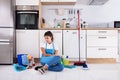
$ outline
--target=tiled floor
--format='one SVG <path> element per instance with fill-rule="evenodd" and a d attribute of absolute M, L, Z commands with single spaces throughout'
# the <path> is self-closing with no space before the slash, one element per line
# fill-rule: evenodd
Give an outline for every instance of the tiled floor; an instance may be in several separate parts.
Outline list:
<path fill-rule="evenodd" d="M 62 72 L 53 72 L 49 71 L 47 72 L 43 75 L 42 75 L 38 72 L 33 69 L 26 70 L 21 72 L 17 72 L 14 70 L 12 65 L 0 65 L 0 80 L 120 80 L 120 64 L 89 64 L 89 67 L 90 69 L 86 71 L 87 70 L 83 70 L 81 69 L 83 68 L 79 67 L 72 69 L 66 69 Z"/>

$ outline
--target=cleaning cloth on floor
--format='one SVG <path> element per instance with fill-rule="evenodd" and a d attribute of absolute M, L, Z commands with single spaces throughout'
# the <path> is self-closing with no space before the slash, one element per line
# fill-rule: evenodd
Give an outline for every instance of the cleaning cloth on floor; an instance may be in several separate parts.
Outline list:
<path fill-rule="evenodd" d="M 19 72 L 27 69 L 27 68 L 18 64 L 14 64 L 13 66 L 14 66 L 15 71 Z"/>
<path fill-rule="evenodd" d="M 72 65 L 64 65 L 65 68 L 70 68 L 68 69 L 76 68 L 76 66 Z"/>

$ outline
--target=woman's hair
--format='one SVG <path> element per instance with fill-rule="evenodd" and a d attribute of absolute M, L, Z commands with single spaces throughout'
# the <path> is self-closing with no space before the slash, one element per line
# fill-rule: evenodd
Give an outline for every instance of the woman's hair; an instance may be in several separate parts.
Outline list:
<path fill-rule="evenodd" d="M 53 35 L 51 31 L 47 31 L 46 33 L 45 31 L 44 38 L 46 36 L 50 36 L 52 41 L 54 40 Z"/>

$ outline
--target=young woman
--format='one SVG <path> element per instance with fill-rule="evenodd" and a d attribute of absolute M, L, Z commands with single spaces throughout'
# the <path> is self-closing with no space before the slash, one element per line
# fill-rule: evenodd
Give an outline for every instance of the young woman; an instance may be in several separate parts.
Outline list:
<path fill-rule="evenodd" d="M 45 43 L 41 46 L 42 56 L 40 61 L 43 66 L 39 66 L 35 68 L 37 70 L 41 72 L 41 74 L 44 74 L 46 70 L 54 71 L 59 72 L 63 70 L 64 68 L 62 64 L 60 62 L 61 58 L 58 54 L 58 49 L 57 45 L 52 41 L 54 40 L 52 32 L 48 31 L 44 34 L 44 36 L 46 43 Z"/>

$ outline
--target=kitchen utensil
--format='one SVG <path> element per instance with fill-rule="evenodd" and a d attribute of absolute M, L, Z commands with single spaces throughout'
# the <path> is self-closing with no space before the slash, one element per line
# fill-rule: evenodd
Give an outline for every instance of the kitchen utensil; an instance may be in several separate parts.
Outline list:
<path fill-rule="evenodd" d="M 74 17 L 75 19 L 76 10 L 74 8 Z"/>
<path fill-rule="evenodd" d="M 70 20 L 71 21 L 72 21 L 73 11 L 71 8 Z"/>
<path fill-rule="evenodd" d="M 62 23 L 63 28 L 66 28 L 66 19 L 64 17 Z"/>
<path fill-rule="evenodd" d="M 45 28 L 45 19 L 43 17 L 42 20 L 41 28 Z"/>
<path fill-rule="evenodd" d="M 68 10 L 68 21 L 70 21 L 71 17 L 71 10 Z"/>
<path fill-rule="evenodd" d="M 70 28 L 70 23 L 66 23 L 66 28 Z"/>

